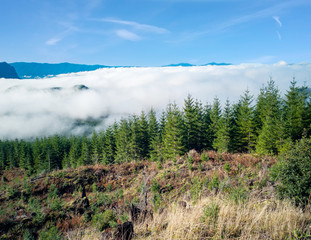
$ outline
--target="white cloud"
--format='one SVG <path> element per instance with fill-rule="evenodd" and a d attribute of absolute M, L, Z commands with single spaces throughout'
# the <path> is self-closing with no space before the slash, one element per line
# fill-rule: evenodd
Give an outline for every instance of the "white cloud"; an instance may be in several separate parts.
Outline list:
<path fill-rule="evenodd" d="M 117 35 L 118 36 L 124 39 L 132 41 L 137 41 L 141 39 L 138 35 L 134 33 L 124 29 L 118 29 L 120 30 L 116 30 L 115 32 Z"/>
<path fill-rule="evenodd" d="M 288 88 L 294 75 L 301 86 L 305 82 L 310 82 L 311 70 L 311 64 L 302 64 L 290 65 L 283 62 L 276 64 L 245 64 L 225 66 L 179 67 L 153 68 L 107 68 L 94 71 L 60 75 L 52 78 L 23 80 L 7 79 L 0 79 L 0 138 L 12 138 L 33 137 L 58 133 L 71 132 L 76 133 L 85 131 L 84 127 L 75 125 L 76 119 L 102 119 L 98 127 L 100 129 L 123 116 L 135 113 L 139 114 L 141 110 L 148 111 L 152 106 L 158 111 L 162 111 L 171 100 L 182 106 L 185 97 L 190 93 L 193 97 L 212 104 L 214 97 L 218 96 L 223 104 L 228 97 L 230 101 L 237 101 L 247 88 L 256 96 L 262 86 L 271 76 L 284 94 Z M 81 84 L 87 86 L 90 90 L 77 90 L 74 86 Z M 53 87 L 61 87 L 52 91 Z"/>
<path fill-rule="evenodd" d="M 281 28 L 282 26 L 282 22 L 281 22 L 279 17 L 275 16 L 273 16 L 273 19 L 278 23 Z"/>
<path fill-rule="evenodd" d="M 280 31 L 276 31 L 277 35 L 280 41 L 282 38 L 282 37 L 280 33 L 278 32 Z"/>
<path fill-rule="evenodd" d="M 155 33 L 160 34 L 168 33 L 168 29 L 167 31 L 166 29 L 151 25 L 143 24 L 132 21 L 121 20 L 112 18 L 103 18 L 105 19 L 100 19 L 100 21 L 113 23 L 130 26 L 136 29 L 140 30 L 147 31 Z"/>
<path fill-rule="evenodd" d="M 62 40 L 61 38 L 55 37 L 53 38 L 52 38 L 46 41 L 46 45 L 54 45 L 58 43 L 58 42 Z"/>

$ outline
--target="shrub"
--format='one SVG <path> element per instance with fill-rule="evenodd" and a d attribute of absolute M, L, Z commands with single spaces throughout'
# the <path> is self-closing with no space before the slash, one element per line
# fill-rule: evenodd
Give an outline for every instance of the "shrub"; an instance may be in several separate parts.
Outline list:
<path fill-rule="evenodd" d="M 50 227 L 52 228 L 45 229 L 40 232 L 39 237 L 40 240 L 59 240 L 63 239 L 58 233 L 58 229 L 54 226 Z"/>
<path fill-rule="evenodd" d="M 157 211 L 160 207 L 162 203 L 162 198 L 160 194 L 159 193 L 155 193 L 153 197 L 153 199 L 154 211 L 157 212 Z"/>
<path fill-rule="evenodd" d="M 228 196 L 230 200 L 231 199 L 232 200 L 237 204 L 241 202 L 244 203 L 247 199 L 247 190 L 243 187 L 239 185 L 239 186 L 235 187 L 237 188 L 232 188 Z"/>
<path fill-rule="evenodd" d="M 213 175 L 211 181 L 209 182 L 209 186 L 208 186 L 210 191 L 214 190 L 212 189 L 215 188 L 219 188 L 220 182 L 219 178 L 217 177 L 219 176 Z"/>
<path fill-rule="evenodd" d="M 28 229 L 26 229 L 23 236 L 23 240 L 35 240 L 35 237 L 34 237 L 32 232 Z"/>
<path fill-rule="evenodd" d="M 201 160 L 206 162 L 207 161 L 209 160 L 209 157 L 207 153 L 205 152 L 203 152 L 201 156 Z"/>
<path fill-rule="evenodd" d="M 220 212 L 220 207 L 217 203 L 213 202 L 211 204 L 207 205 L 203 211 L 203 216 L 201 217 L 201 221 L 203 222 L 207 222 L 211 224 L 215 224 L 218 218 L 219 210 Z"/>
<path fill-rule="evenodd" d="M 64 204 L 62 200 L 58 197 L 56 197 L 54 198 L 49 200 L 50 204 L 48 205 L 50 205 L 50 209 L 53 211 L 58 211 L 62 210 Z"/>
<path fill-rule="evenodd" d="M 58 197 L 59 192 L 58 189 L 54 183 L 52 183 L 49 189 L 48 198 L 51 199 Z"/>
<path fill-rule="evenodd" d="M 153 179 L 151 187 L 151 191 L 154 193 L 159 193 L 160 191 L 160 186 L 155 179 L 154 181 Z"/>
<path fill-rule="evenodd" d="M 276 165 L 272 167 L 270 174 L 273 181 L 279 181 L 279 184 L 277 188 L 278 193 L 281 198 L 287 197 L 294 200 L 297 204 L 301 204 L 305 205 L 308 204 L 310 193 L 311 195 L 311 138 L 307 139 L 304 138 L 297 142 L 290 151 L 281 155 L 279 161 Z"/>
<path fill-rule="evenodd" d="M 92 220 L 92 225 L 96 227 L 99 231 L 103 231 L 108 228 L 111 227 L 115 227 L 116 225 L 116 221 L 117 221 L 116 217 L 114 213 L 111 209 L 107 209 L 109 210 L 105 210 L 105 212 L 101 213 L 97 213 L 93 215 Z"/>
<path fill-rule="evenodd" d="M 203 187 L 203 185 L 199 178 L 197 177 L 195 177 L 193 181 L 193 183 L 190 189 L 190 194 L 193 201 L 196 202 L 199 198 L 201 195 Z"/>
<path fill-rule="evenodd" d="M 226 162 L 224 166 L 224 169 L 228 174 L 231 170 L 231 168 L 228 162 Z"/>
<path fill-rule="evenodd" d="M 6 197 L 7 199 L 14 198 L 17 193 L 14 187 L 8 186 L 6 190 Z"/>

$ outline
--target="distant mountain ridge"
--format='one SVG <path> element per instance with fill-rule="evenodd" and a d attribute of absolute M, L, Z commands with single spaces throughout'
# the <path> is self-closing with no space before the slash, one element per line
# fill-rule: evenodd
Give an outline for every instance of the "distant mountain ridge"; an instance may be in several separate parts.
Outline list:
<path fill-rule="evenodd" d="M 99 65 L 89 65 L 83 64 L 61 63 L 54 64 L 46 63 L 37 63 L 31 62 L 33 63 L 19 62 L 13 62 L 15 63 L 10 63 L 16 70 L 18 74 L 21 78 L 40 78 L 62 74 L 73 73 L 85 71 L 93 71 L 102 68 L 108 68 L 111 66 Z"/>
<path fill-rule="evenodd" d="M 5 62 L 0 62 L 0 78 L 6 78 L 15 79 L 19 79 L 19 77 L 14 67 Z"/>
<path fill-rule="evenodd" d="M 14 67 L 19 77 L 23 79 L 32 78 L 40 78 L 62 74 L 74 73 L 78 72 L 89 71 L 93 71 L 102 68 L 108 68 L 129 67 L 127 66 L 118 66 L 96 65 L 79 64 L 67 63 L 68 62 L 62 63 L 37 63 L 33 62 L 29 63 L 25 62 L 15 62 L 9 64 Z M 175 67 L 179 66 L 186 67 L 197 66 L 218 65 L 216 66 L 232 65 L 228 63 L 218 63 L 212 62 L 207 64 L 201 65 L 195 65 L 188 63 L 183 63 L 173 64 L 162 66 L 165 67 Z"/>

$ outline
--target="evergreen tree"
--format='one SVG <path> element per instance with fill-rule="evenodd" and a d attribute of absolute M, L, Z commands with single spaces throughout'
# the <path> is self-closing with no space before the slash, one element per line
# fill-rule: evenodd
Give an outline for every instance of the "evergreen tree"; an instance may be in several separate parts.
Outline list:
<path fill-rule="evenodd" d="M 212 123 L 211 118 L 212 107 L 208 104 L 206 104 L 203 109 L 201 119 L 202 117 L 202 150 L 203 148 L 208 149 L 212 149 L 212 134 L 214 131 L 211 126 Z"/>
<path fill-rule="evenodd" d="M 5 155 L 4 144 L 0 139 L 0 170 L 6 169 L 5 168 L 6 164 L 7 166 Z"/>
<path fill-rule="evenodd" d="M 259 130 L 259 134 L 256 146 L 256 151 L 261 154 L 272 154 L 270 153 L 276 154 L 281 146 L 279 146 L 283 141 L 283 134 L 281 112 L 282 102 L 279 93 L 279 91 L 275 85 L 274 81 L 271 78 L 266 87 L 261 91 L 260 98 L 257 103 L 260 104 L 260 109 L 257 104 L 257 116 L 259 117 L 262 124 L 262 128 L 257 130 Z"/>
<path fill-rule="evenodd" d="M 216 134 L 216 137 L 213 143 L 213 146 L 217 151 L 222 152 L 228 152 L 230 147 L 230 134 L 232 126 L 232 112 L 230 104 L 228 100 L 226 102 L 225 108 L 219 120 L 218 121 L 218 126 Z"/>
<path fill-rule="evenodd" d="M 140 128 L 139 135 L 140 133 L 139 140 L 139 145 L 141 158 L 144 159 L 148 158 L 149 156 L 150 137 L 149 132 L 149 126 L 146 114 L 142 110 L 139 121 Z"/>
<path fill-rule="evenodd" d="M 104 141 L 102 153 L 102 162 L 105 164 L 110 164 L 114 163 L 115 157 L 116 146 L 115 143 L 115 130 L 113 129 L 117 129 L 117 124 L 115 123 L 113 127 L 111 126 L 106 129 L 104 136 Z"/>
<path fill-rule="evenodd" d="M 214 141 L 216 137 L 216 134 L 219 128 L 219 121 L 221 117 L 221 108 L 219 99 L 216 97 L 214 100 L 211 110 L 210 115 L 211 122 L 209 132 L 210 136 L 210 140 L 212 144 L 212 146 L 214 145 Z"/>
<path fill-rule="evenodd" d="M 86 137 L 83 137 L 81 149 L 81 155 L 79 159 L 78 164 L 80 166 L 86 165 L 91 163 L 91 159 L 88 141 Z"/>
<path fill-rule="evenodd" d="M 197 101 L 195 102 L 193 98 L 189 95 L 188 96 L 186 100 L 185 98 L 184 105 L 184 119 L 186 139 L 186 150 L 188 151 L 192 149 L 194 149 L 200 151 L 202 147 L 202 111 L 201 104 Z"/>
<path fill-rule="evenodd" d="M 130 145 L 132 144 L 130 131 L 130 126 L 129 122 L 125 119 L 121 119 L 120 123 L 119 123 L 115 138 L 116 148 L 116 153 L 115 160 L 118 162 L 128 162 L 132 160 L 131 158 L 131 154 L 133 147 Z"/>
<path fill-rule="evenodd" d="M 285 105 L 284 109 L 285 127 L 284 125 L 286 137 L 290 138 L 294 141 L 300 139 L 303 133 L 304 125 L 304 117 L 306 114 L 306 110 L 305 106 L 306 98 L 304 93 L 305 89 L 297 88 L 295 79 L 293 79 L 289 90 L 285 96 Z"/>
<path fill-rule="evenodd" d="M 166 114 L 167 118 L 166 119 L 166 123 L 164 129 L 163 139 L 164 157 L 167 159 L 174 159 L 174 157 L 183 153 L 185 149 L 184 142 L 184 135 L 185 137 L 184 130 L 184 126 L 182 114 L 175 103 L 174 104 L 170 104 L 168 105 Z"/>
<path fill-rule="evenodd" d="M 96 131 L 94 130 L 92 135 L 91 142 L 91 153 L 92 151 L 91 158 L 91 163 L 96 164 L 100 163 L 99 162 L 99 139 Z"/>
<path fill-rule="evenodd" d="M 71 137 L 71 144 L 68 156 L 70 165 L 70 167 L 74 167 L 74 168 L 78 166 L 79 165 L 78 161 L 80 156 L 80 152 L 81 146 L 79 139 L 76 137 Z"/>
<path fill-rule="evenodd" d="M 253 96 L 249 94 L 251 93 L 247 90 L 241 98 L 237 107 L 236 111 L 235 126 L 236 126 L 235 131 L 236 131 L 235 140 L 236 149 L 240 152 L 249 152 L 254 149 L 256 137 L 255 134 L 254 111 L 254 110 L 252 106 Z"/>

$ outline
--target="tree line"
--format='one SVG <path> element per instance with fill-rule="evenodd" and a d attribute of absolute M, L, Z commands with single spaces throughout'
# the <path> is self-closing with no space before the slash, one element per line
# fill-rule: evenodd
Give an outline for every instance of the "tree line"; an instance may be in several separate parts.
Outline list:
<path fill-rule="evenodd" d="M 58 135 L 47 137 L 37 138 L 33 140 L 0 140 L 0 169 L 18 167 L 29 170 L 29 174 L 59 169 L 99 163 L 108 164 L 126 162 L 144 159 L 161 162 L 167 159 L 173 159 L 193 149 L 199 152 L 203 150 L 215 150 L 219 152 L 254 152 L 260 154 L 276 154 L 288 150 L 294 142 L 304 137 L 309 137 L 311 133 L 311 96 L 310 89 L 306 86 L 296 86 L 296 80 L 292 81 L 290 87 L 283 97 L 271 78 L 261 90 L 256 99 L 248 90 L 240 97 L 237 103 L 231 104 L 228 99 L 223 107 L 216 96 L 212 104 L 203 104 L 198 100 L 189 95 L 184 101 L 184 105 L 180 108 L 174 103 L 170 103 L 162 113 L 158 114 L 152 109 L 147 113 L 142 111 L 140 115 L 133 115 L 116 122 L 100 132 L 93 132 L 92 137 L 82 136 L 62 136 Z"/>

